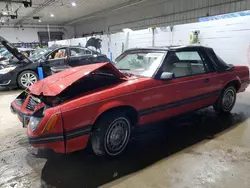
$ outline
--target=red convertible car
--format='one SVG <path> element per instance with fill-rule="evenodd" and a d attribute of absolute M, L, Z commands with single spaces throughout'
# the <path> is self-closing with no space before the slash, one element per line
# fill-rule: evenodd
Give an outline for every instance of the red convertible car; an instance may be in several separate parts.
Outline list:
<path fill-rule="evenodd" d="M 229 113 L 234 106 L 237 93 L 245 91 L 250 82 L 248 66 L 235 66 L 227 64 L 210 48 L 199 46 L 188 46 L 184 47 L 148 48 L 127 50 L 117 58 L 115 64 L 105 63 L 93 64 L 69 69 L 39 81 L 18 96 L 11 104 L 12 113 L 16 113 L 27 129 L 29 142 L 35 148 L 48 148 L 60 153 L 68 153 L 83 149 L 90 142 L 95 153 L 99 155 L 117 156 L 124 150 L 129 140 L 132 128 L 153 122 L 210 106 L 220 113 Z"/>

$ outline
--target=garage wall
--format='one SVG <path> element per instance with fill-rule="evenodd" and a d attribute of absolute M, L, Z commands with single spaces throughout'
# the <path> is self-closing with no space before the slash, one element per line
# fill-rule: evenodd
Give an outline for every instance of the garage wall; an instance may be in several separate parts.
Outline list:
<path fill-rule="evenodd" d="M 25 28 L 25 27 L 21 29 L 22 28 L 6 28 L 2 27 L 1 29 L 0 27 L 0 36 L 1 36 L 13 43 L 24 42 L 39 42 L 38 35 L 37 33 L 41 31 L 47 31 L 46 27 L 42 28 Z M 72 38 L 75 36 L 74 27 L 72 26 L 67 26 L 66 28 L 60 27 L 52 27 L 54 26 L 50 27 L 50 31 L 59 31 L 64 33 L 64 38 Z"/>
<path fill-rule="evenodd" d="M 218 55 L 222 57 L 226 62 L 231 64 L 240 65 L 250 66 L 250 16 L 242 17 L 215 21 L 198 23 L 186 24 L 174 26 L 172 32 L 170 31 L 170 27 L 162 28 L 157 28 L 155 33 L 155 46 L 180 45 L 188 45 L 190 41 L 189 37 L 191 32 L 196 30 L 200 31 L 199 39 L 201 45 L 205 46 L 212 47 Z"/>
<path fill-rule="evenodd" d="M 111 57 L 110 53 L 112 53 L 112 58 L 114 59 L 125 50 L 129 48 L 157 46 L 184 45 L 190 44 L 190 33 L 197 30 L 200 31 L 199 39 L 201 45 L 205 46 L 212 47 L 218 55 L 228 63 L 236 65 L 241 65 L 250 66 L 250 16 L 241 17 L 205 22 L 201 22 L 179 25 L 163 27 L 158 27 L 154 30 L 151 28 L 141 30 L 125 32 L 119 32 L 114 34 L 98 36 L 97 37 L 103 39 L 102 48 L 102 52 L 109 57 Z M 84 46 L 89 38 L 81 38 L 77 39 L 74 39 L 62 41 L 57 41 L 58 44 L 68 44 L 75 45 L 80 44 Z M 54 44 L 52 41 L 50 45 Z"/>
<path fill-rule="evenodd" d="M 110 12 L 103 12 L 102 15 L 96 16 L 102 18 L 97 18 L 79 23 L 76 24 L 76 35 L 81 36 L 83 32 L 99 31 L 103 30 L 108 33 L 110 31 L 111 33 L 119 31 L 124 28 L 139 29 L 147 28 L 153 26 L 162 26 L 175 25 L 187 23 L 197 22 L 199 17 L 204 17 L 208 15 L 215 15 L 246 10 L 250 10 L 250 0 L 153 0 L 155 1 L 150 0 L 124 9 Z"/>

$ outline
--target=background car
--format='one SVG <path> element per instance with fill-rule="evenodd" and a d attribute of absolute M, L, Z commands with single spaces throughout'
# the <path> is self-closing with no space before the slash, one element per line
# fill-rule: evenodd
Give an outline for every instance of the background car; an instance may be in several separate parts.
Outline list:
<path fill-rule="evenodd" d="M 51 74 L 59 72 L 68 68 L 73 67 L 95 63 L 104 62 L 111 62 L 106 56 L 94 51 L 81 47 L 68 46 L 64 46 L 54 49 L 41 50 L 38 52 L 36 52 L 29 58 L 20 52 L 10 43 L 1 37 L 0 39 L 1 42 L 7 49 L 17 60 L 12 60 L 6 64 L 0 64 L 0 86 L 4 86 L 9 88 L 18 87 L 25 89 L 34 83 L 39 80 L 38 66 L 43 68 L 44 77 L 50 76 Z"/>
<path fill-rule="evenodd" d="M 10 63 L 17 62 L 18 62 L 18 59 L 6 49 L 5 49 L 4 53 L 3 51 L 1 58 L 0 56 L 0 65 L 6 65 Z M 37 49 L 29 48 L 17 48 L 19 52 L 28 57 L 31 57 L 34 52 Z"/>

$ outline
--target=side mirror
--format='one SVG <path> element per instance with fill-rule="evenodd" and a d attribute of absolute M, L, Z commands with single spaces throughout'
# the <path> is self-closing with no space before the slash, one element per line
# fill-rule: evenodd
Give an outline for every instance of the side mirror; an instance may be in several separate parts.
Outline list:
<path fill-rule="evenodd" d="M 161 75 L 160 79 L 165 80 L 171 80 L 175 78 L 173 77 L 175 77 L 173 73 L 167 72 L 163 72 Z"/>

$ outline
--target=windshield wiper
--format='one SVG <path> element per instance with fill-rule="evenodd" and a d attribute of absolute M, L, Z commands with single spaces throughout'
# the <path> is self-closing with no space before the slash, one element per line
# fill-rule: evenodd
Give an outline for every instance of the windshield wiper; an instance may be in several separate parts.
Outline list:
<path fill-rule="evenodd" d="M 126 71 L 130 71 L 132 69 L 119 69 L 117 70 Z"/>

